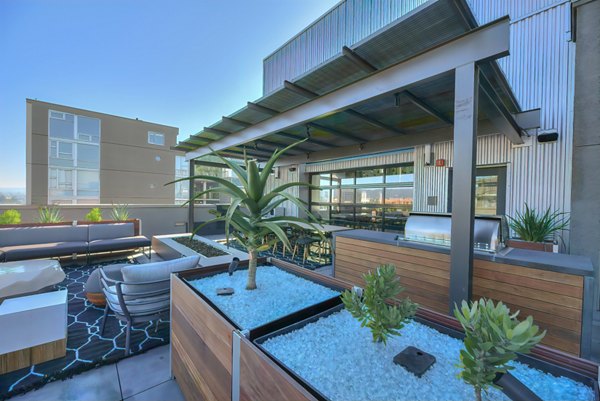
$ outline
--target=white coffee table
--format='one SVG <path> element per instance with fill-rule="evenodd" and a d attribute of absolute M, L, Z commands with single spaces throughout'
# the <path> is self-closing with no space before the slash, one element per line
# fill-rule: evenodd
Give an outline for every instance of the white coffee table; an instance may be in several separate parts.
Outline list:
<path fill-rule="evenodd" d="M 5 299 L 0 305 L 0 325 L 1 331 L 0 352 L 0 374 L 24 368 L 29 366 L 65 356 L 66 352 L 67 328 L 67 289 Z"/>
<path fill-rule="evenodd" d="M 42 289 L 62 282 L 65 278 L 65 274 L 61 267 L 59 262 L 55 260 L 26 260 L 24 261 L 0 263 L 0 300 L 11 297 L 34 293 Z"/>

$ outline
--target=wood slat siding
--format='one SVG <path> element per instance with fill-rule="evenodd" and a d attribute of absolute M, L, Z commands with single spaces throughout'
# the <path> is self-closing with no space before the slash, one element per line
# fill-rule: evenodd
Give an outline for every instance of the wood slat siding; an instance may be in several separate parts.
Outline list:
<path fill-rule="evenodd" d="M 580 355 L 581 330 L 584 277 L 562 273 L 475 259 L 473 270 L 473 299 L 484 297 L 503 302 L 513 310 L 520 310 L 522 318 L 531 315 L 539 326 L 548 332 L 542 343 L 546 345 L 571 354 Z M 450 255 L 336 236 L 335 276 L 359 286 L 364 286 L 362 275 L 384 263 L 395 264 L 402 284 L 406 289 L 406 294 L 421 306 L 446 315 L 449 309 Z"/>
<path fill-rule="evenodd" d="M 362 275 L 384 263 L 390 263 L 395 265 L 402 284 L 405 288 L 405 294 L 414 301 L 427 308 L 443 313 L 448 313 L 449 293 L 449 255 L 443 254 L 353 239 L 337 236 L 335 247 L 335 276 L 359 286 L 365 285 Z"/>
<path fill-rule="evenodd" d="M 231 400 L 232 334 L 234 327 L 216 312 L 200 297 L 196 294 L 178 277 L 172 275 L 172 301 L 171 324 L 172 362 L 174 374 L 187 401 L 193 400 L 222 401 Z"/>
<path fill-rule="evenodd" d="M 573 275 L 480 260 L 475 259 L 474 263 L 473 280 L 473 298 L 484 297 L 502 301 L 513 310 L 521 310 L 521 318 L 531 315 L 540 327 L 548 332 L 542 344 L 576 355 L 580 355 L 583 285 L 583 277 Z"/>
<path fill-rule="evenodd" d="M 278 366 L 246 338 L 241 338 L 240 343 L 240 401 L 274 400 L 283 401 L 317 401 L 312 395 L 282 369 Z"/>

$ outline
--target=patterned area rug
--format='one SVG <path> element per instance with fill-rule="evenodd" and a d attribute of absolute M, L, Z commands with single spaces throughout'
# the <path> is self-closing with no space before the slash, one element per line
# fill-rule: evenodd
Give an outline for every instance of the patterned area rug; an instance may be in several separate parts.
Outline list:
<path fill-rule="evenodd" d="M 65 357 L 57 359 L 5 374 L 0 376 L 0 400 L 43 386 L 47 382 L 66 378 L 104 364 L 113 363 L 124 358 L 125 336 L 125 325 L 110 314 L 107 321 L 104 335 L 100 336 L 100 326 L 104 309 L 93 305 L 86 300 L 83 290 L 83 286 L 92 271 L 99 266 L 118 263 L 127 263 L 127 260 L 115 260 L 108 262 L 84 266 L 63 266 L 67 278 L 56 287 L 68 290 L 68 325 L 67 352 Z M 137 325 L 132 329 L 131 342 L 132 356 L 169 342 L 169 321 L 160 321 L 156 332 L 156 322 L 150 322 Z"/>

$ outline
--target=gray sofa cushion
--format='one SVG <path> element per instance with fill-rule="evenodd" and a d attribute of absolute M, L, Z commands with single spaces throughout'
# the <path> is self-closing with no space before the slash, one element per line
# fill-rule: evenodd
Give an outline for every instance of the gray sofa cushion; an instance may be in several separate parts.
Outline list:
<path fill-rule="evenodd" d="M 0 250 L 4 255 L 5 261 L 13 261 L 31 259 L 65 256 L 74 253 L 87 253 L 87 242 L 78 241 L 76 242 L 68 242 L 46 243 L 25 245 L 9 246 L 0 248 Z"/>
<path fill-rule="evenodd" d="M 106 224 L 91 224 L 89 227 L 89 234 L 88 241 L 91 242 L 96 240 L 100 240 L 120 238 L 134 237 L 135 235 L 134 223 L 110 223 Z"/>
<path fill-rule="evenodd" d="M 76 226 L 68 225 L 62 225 L 58 226 L 19 227 L 0 228 L 0 247 L 13 246 L 66 242 L 84 242 L 88 241 L 88 225 L 82 225 Z"/>
<path fill-rule="evenodd" d="M 138 283 L 143 282 L 165 280 L 169 278 L 171 273 L 186 270 L 197 267 L 200 259 L 200 255 L 196 255 L 183 258 L 145 264 L 133 265 L 124 266 L 122 270 L 123 278 L 124 283 Z M 150 284 L 142 286 L 138 285 L 133 286 L 123 285 L 123 292 L 127 294 L 138 292 L 143 292 L 156 291 L 169 288 L 169 281 L 164 283 Z"/>
<path fill-rule="evenodd" d="M 126 237 L 111 239 L 106 239 L 96 240 L 89 242 L 89 251 L 90 253 L 129 249 L 142 247 L 146 247 L 151 245 L 151 241 L 144 236 L 137 236 L 133 237 Z"/>

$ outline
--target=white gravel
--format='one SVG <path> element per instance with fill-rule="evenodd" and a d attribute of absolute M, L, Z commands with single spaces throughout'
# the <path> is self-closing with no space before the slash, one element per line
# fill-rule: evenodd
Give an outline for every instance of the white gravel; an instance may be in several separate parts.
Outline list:
<path fill-rule="evenodd" d="M 340 295 L 339 292 L 286 272 L 273 266 L 258 266 L 257 271 L 257 289 L 249 291 L 245 289 L 247 280 L 247 270 L 236 271 L 231 277 L 225 273 L 190 281 L 191 284 L 206 296 L 242 329 L 249 329 L 257 327 L 299 310 Z M 216 296 L 216 288 L 229 287 L 234 288 L 236 294 L 229 296 Z"/>

